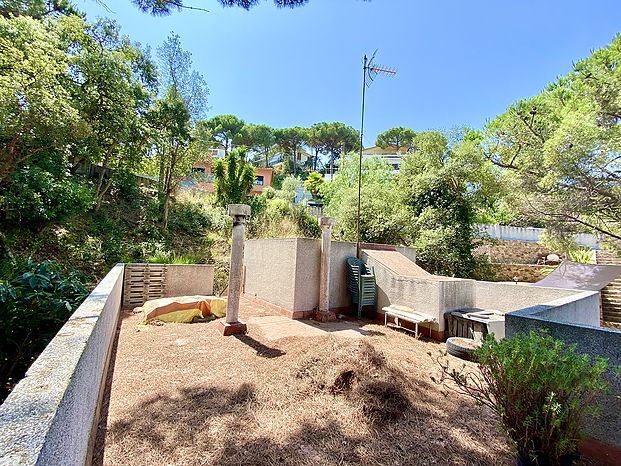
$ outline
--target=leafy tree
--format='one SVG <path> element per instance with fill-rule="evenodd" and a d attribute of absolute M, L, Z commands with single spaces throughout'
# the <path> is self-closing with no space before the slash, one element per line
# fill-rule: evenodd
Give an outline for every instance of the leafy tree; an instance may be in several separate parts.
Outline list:
<path fill-rule="evenodd" d="M 180 94 L 175 86 L 171 85 L 166 91 L 162 99 L 157 101 L 151 116 L 154 128 L 157 133 L 156 140 L 156 148 L 160 166 L 160 195 L 162 203 L 162 226 L 165 230 L 168 225 L 170 199 L 180 176 L 186 174 L 191 164 L 189 148 L 191 140 L 191 133 L 190 114 L 186 101 Z"/>
<path fill-rule="evenodd" d="M 265 158 L 265 167 L 269 167 L 269 155 L 270 149 L 275 145 L 275 140 L 274 129 L 266 125 L 249 124 L 245 124 L 242 128 L 236 140 L 237 143 L 245 146 L 252 151 L 263 154 Z"/>
<path fill-rule="evenodd" d="M 412 129 L 403 127 L 394 127 L 378 135 L 376 139 L 376 145 L 385 148 L 394 147 L 399 154 L 404 148 L 405 151 L 409 150 L 412 146 L 416 133 Z"/>
<path fill-rule="evenodd" d="M 215 161 L 213 169 L 216 199 L 218 204 L 223 206 L 230 204 L 243 203 L 248 196 L 254 186 L 255 178 L 254 169 L 252 165 L 246 162 L 246 150 L 242 148 L 237 148 L 226 155 L 225 159 L 219 159 Z"/>
<path fill-rule="evenodd" d="M 199 122 L 199 124 L 205 127 L 212 135 L 213 142 L 222 145 L 227 155 L 232 148 L 233 141 L 239 137 L 245 124 L 244 121 L 233 115 L 218 115 L 206 120 Z"/>
<path fill-rule="evenodd" d="M 332 166 L 335 161 L 343 154 L 353 151 L 359 148 L 359 134 L 357 130 L 340 122 L 335 122 L 331 123 L 321 122 L 313 125 L 308 131 L 307 144 L 315 150 L 315 158 L 312 169 L 316 169 L 319 154 L 328 155 L 328 163 Z"/>
<path fill-rule="evenodd" d="M 440 133 L 433 131 L 417 133 L 413 141 L 414 151 L 404 156 L 398 176 L 399 190 L 403 202 L 408 208 L 414 218 L 408 225 L 409 234 L 417 251 L 417 257 L 431 272 L 445 275 L 467 277 L 471 275 L 476 265 L 472 252 L 473 248 L 472 233 L 476 206 L 489 195 L 493 195 L 496 178 L 490 164 L 485 162 L 477 148 L 478 134 L 469 132 L 459 144 L 451 146 L 448 139 Z"/>
<path fill-rule="evenodd" d="M 517 102 L 487 126 L 483 146 L 487 157 L 506 172 L 506 183 L 511 185 L 523 211 L 537 215 L 549 228 L 570 231 L 580 227 L 598 232 L 614 240 L 621 241 L 621 139 L 619 135 L 619 122 L 621 118 L 621 36 L 617 36 L 608 47 L 595 51 L 590 57 L 577 63 L 569 74 L 560 78 L 537 96 Z"/>
<path fill-rule="evenodd" d="M 51 15 L 55 15 L 60 14 L 64 15 L 73 14 L 80 14 L 70 2 L 66 0 L 4 0 L 0 6 L 0 15 L 8 18 L 10 16 L 29 16 L 38 19 Z"/>
<path fill-rule="evenodd" d="M 395 178 L 390 172 L 391 168 L 385 161 L 378 157 L 364 157 L 361 191 L 360 241 L 371 242 L 394 244 L 401 244 L 406 242 L 404 227 L 407 213 L 401 201 Z M 334 180 L 324 185 L 324 207 L 327 214 L 336 218 L 335 236 L 347 241 L 357 241 L 357 211 L 359 154 L 348 154 L 341 157 L 340 168 Z"/>
<path fill-rule="evenodd" d="M 157 16 L 168 15 L 174 10 L 189 9 L 207 11 L 202 8 L 185 5 L 182 0 L 132 0 L 134 4 L 138 6 L 143 11 Z M 261 0 L 217 0 L 220 5 L 224 7 L 239 7 L 247 10 L 259 4 Z M 274 0 L 274 4 L 278 7 L 294 7 L 306 4 L 309 0 Z"/>
<path fill-rule="evenodd" d="M 51 23 L 46 27 L 42 23 L 27 17 L 19 17 L 11 19 L 0 17 L 0 111 L 0 184 L 4 184 L 19 165 L 41 155 L 62 151 L 72 136 L 79 136 L 83 130 L 78 112 L 72 104 L 72 97 L 67 85 L 66 71 L 70 64 L 69 59 L 63 50 L 57 23 Z"/>
<path fill-rule="evenodd" d="M 63 37 L 70 56 L 69 76 L 75 106 L 78 110 L 86 129 L 84 137 L 77 141 L 72 151 L 74 165 L 82 159 L 116 170 L 136 170 L 146 149 L 148 135 L 143 116 L 149 107 L 155 87 L 154 64 L 125 37 L 120 37 L 118 26 L 109 20 L 103 20 L 88 26 L 79 16 L 63 17 L 59 23 L 62 27 Z M 105 171 L 101 169 L 96 189 L 96 209 L 100 206 L 112 183 L 112 177 L 104 180 Z"/>
<path fill-rule="evenodd" d="M 283 152 L 290 154 L 293 166 L 293 171 L 294 175 L 297 174 L 297 155 L 298 151 L 302 146 L 306 140 L 307 136 L 307 131 L 305 128 L 297 127 L 276 129 L 274 133 L 276 143 Z"/>
<path fill-rule="evenodd" d="M 167 90 L 171 85 L 174 86 L 186 102 L 192 120 L 198 120 L 202 118 L 207 110 L 207 98 L 210 93 L 203 76 L 192 68 L 192 61 L 190 52 L 183 50 L 180 39 L 179 34 L 171 34 L 158 50 L 159 66 L 161 75 L 160 78 L 162 90 Z"/>
<path fill-rule="evenodd" d="M 312 194 L 314 198 L 322 197 L 322 189 L 325 182 L 323 177 L 320 173 L 316 172 L 311 172 L 308 177 L 304 183 L 304 188 Z"/>

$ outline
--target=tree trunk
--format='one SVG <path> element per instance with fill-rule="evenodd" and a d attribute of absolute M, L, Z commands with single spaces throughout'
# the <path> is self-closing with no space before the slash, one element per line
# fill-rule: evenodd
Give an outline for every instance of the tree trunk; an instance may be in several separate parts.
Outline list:
<path fill-rule="evenodd" d="M 293 155 L 293 171 L 295 177 L 297 174 L 297 148 L 294 148 Z"/>

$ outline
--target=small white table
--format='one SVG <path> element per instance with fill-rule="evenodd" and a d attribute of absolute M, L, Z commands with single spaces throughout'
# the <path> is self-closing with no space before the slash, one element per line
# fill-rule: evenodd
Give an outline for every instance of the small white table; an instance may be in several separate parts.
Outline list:
<path fill-rule="evenodd" d="M 418 323 L 426 323 L 430 324 L 439 322 L 436 317 L 416 311 L 413 309 L 406 306 L 398 305 L 391 305 L 383 308 L 385 319 L 385 325 L 389 326 L 388 317 L 394 318 L 394 322 L 389 325 L 407 330 L 411 330 L 400 325 L 399 321 L 401 320 L 416 324 L 415 325 L 415 335 L 418 336 Z"/>

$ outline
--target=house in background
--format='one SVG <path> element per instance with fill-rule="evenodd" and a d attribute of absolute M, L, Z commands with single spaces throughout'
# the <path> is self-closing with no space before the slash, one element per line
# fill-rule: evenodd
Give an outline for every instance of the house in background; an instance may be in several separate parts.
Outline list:
<path fill-rule="evenodd" d="M 289 154 L 284 154 L 280 153 L 270 160 L 270 164 L 276 171 L 284 169 L 285 161 L 290 158 Z M 298 167 L 305 165 L 309 159 L 311 159 L 312 155 L 302 148 L 298 148 L 296 154 L 296 162 Z"/>
<path fill-rule="evenodd" d="M 405 154 L 395 148 L 397 147 L 391 147 L 383 148 L 378 146 L 374 146 L 363 150 L 363 157 L 378 156 L 387 162 L 392 168 L 391 173 L 394 174 L 398 173 L 402 162 L 403 157 Z"/>
<path fill-rule="evenodd" d="M 372 157 L 379 157 L 388 163 L 391 167 L 391 174 L 398 174 L 405 153 L 395 147 L 391 147 L 383 148 L 379 146 L 373 146 L 362 150 L 363 158 Z M 332 181 L 338 174 L 338 169 L 336 166 L 334 173 L 324 173 L 324 180 L 327 182 Z"/>
<path fill-rule="evenodd" d="M 194 163 L 191 170 L 192 174 L 181 183 L 182 188 L 202 190 L 211 193 L 215 192 L 214 179 L 212 168 L 212 162 L 208 160 L 206 161 L 198 161 Z M 265 187 L 273 185 L 273 174 L 274 170 L 271 168 L 259 168 L 255 167 L 255 183 L 251 192 L 252 195 L 260 195 Z M 222 156 L 212 155 L 213 158 L 222 158 L 224 155 L 224 150 L 222 149 Z M 216 151 L 221 149 L 212 149 Z"/>

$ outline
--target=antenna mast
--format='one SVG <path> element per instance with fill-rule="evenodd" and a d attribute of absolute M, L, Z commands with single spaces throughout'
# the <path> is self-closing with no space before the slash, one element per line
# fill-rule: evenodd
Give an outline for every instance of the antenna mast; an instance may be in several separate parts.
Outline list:
<path fill-rule="evenodd" d="M 397 71 L 395 68 L 390 68 L 375 64 L 374 61 L 377 50 L 377 48 L 369 60 L 365 54 L 363 58 L 363 77 L 362 100 L 361 122 L 360 137 L 358 181 L 357 216 L 357 235 L 356 239 L 357 257 L 360 258 L 360 222 L 361 200 L 362 161 L 363 155 L 363 142 L 364 128 L 365 106 L 366 88 L 370 86 L 374 80 L 379 75 L 383 75 L 391 77 L 396 75 Z"/>

